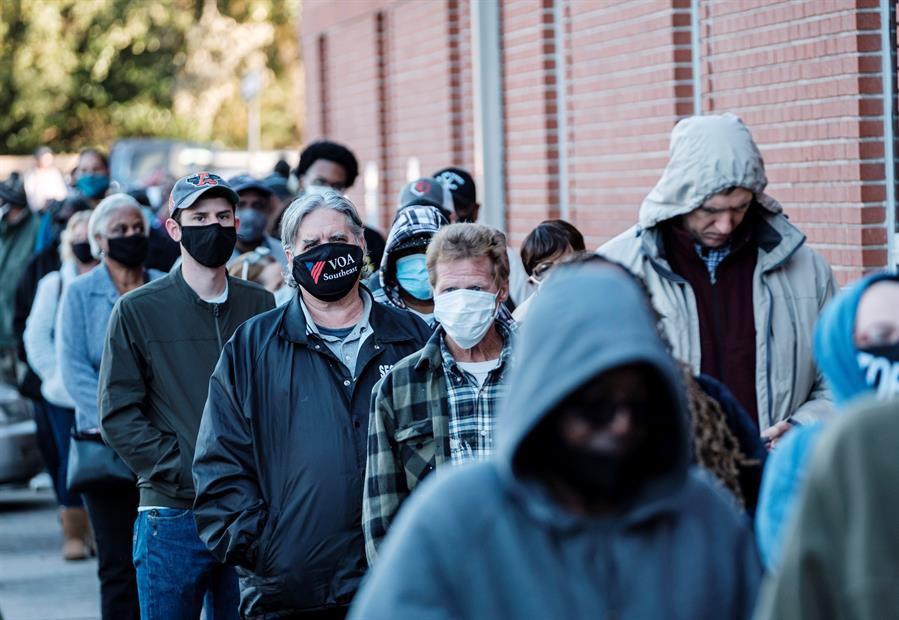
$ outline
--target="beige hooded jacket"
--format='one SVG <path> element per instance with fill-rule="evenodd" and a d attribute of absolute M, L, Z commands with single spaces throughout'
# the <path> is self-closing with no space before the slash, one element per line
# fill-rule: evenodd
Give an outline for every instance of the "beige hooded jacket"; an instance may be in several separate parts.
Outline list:
<path fill-rule="evenodd" d="M 733 186 L 751 190 L 763 211 L 756 237 L 759 245 L 753 284 L 754 314 L 757 346 L 756 365 L 756 390 L 760 429 L 765 429 L 784 419 L 806 424 L 831 413 L 830 395 L 812 357 L 812 334 L 819 312 L 836 291 L 832 271 L 822 257 L 805 244 L 805 236 L 788 221 L 779 202 L 764 193 L 767 183 L 762 157 L 745 124 L 733 114 L 690 117 L 679 122 L 672 133 L 669 164 L 655 187 L 641 204 L 638 224 L 600 247 L 597 252 L 628 267 L 646 282 L 676 357 L 691 365 L 696 374 L 701 370 L 701 350 L 698 314 L 695 296 L 687 281 L 673 272 L 667 260 L 658 224 L 697 209 L 710 197 Z"/>

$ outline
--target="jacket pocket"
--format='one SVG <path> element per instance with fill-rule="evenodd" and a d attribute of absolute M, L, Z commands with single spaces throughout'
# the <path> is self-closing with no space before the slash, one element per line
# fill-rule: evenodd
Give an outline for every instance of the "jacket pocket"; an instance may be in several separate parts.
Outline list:
<path fill-rule="evenodd" d="M 272 576 L 273 564 L 271 556 L 272 554 L 272 545 L 275 538 L 275 533 L 278 523 L 278 519 L 279 513 L 272 511 L 269 514 L 262 532 L 259 539 L 256 561 L 255 574 L 262 576 Z"/>
<path fill-rule="evenodd" d="M 406 478 L 407 487 L 410 491 L 428 475 L 434 469 L 437 445 L 434 437 L 432 419 L 425 419 L 395 430 L 394 439 L 398 446 L 403 465 Z"/>

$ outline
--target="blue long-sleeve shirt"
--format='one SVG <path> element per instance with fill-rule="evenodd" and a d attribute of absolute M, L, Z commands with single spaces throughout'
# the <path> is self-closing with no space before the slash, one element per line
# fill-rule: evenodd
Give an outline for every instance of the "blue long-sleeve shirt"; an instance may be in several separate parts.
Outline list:
<path fill-rule="evenodd" d="M 102 263 L 91 271 L 78 277 L 67 286 L 63 296 L 59 324 L 60 353 L 59 368 L 65 388 L 75 405 L 77 430 L 83 432 L 99 429 L 97 402 L 98 377 L 108 323 L 113 307 L 120 296 L 111 278 L 108 268 Z M 155 270 L 148 270 L 148 279 L 153 280 L 165 274 Z"/>

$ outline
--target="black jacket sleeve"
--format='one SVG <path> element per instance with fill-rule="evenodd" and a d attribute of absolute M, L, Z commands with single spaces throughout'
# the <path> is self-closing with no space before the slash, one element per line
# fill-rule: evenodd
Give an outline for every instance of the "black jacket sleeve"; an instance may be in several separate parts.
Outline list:
<path fill-rule="evenodd" d="M 107 331 L 98 382 L 98 408 L 102 436 L 132 471 L 145 480 L 153 481 L 155 487 L 176 496 L 181 476 L 180 448 L 175 434 L 163 432 L 151 423 L 143 409 L 147 393 L 146 384 L 146 363 L 144 355 L 135 342 L 126 309 L 120 300 L 113 309 Z"/>
<path fill-rule="evenodd" d="M 235 365 L 243 363 L 235 359 L 235 336 L 226 345 L 210 381 L 209 392 L 200 426 L 193 464 L 193 478 L 196 491 L 194 514 L 200 536 L 207 547 L 220 561 L 256 572 L 261 548 L 265 548 L 267 512 L 258 481 L 251 422 L 244 413 L 238 393 Z"/>

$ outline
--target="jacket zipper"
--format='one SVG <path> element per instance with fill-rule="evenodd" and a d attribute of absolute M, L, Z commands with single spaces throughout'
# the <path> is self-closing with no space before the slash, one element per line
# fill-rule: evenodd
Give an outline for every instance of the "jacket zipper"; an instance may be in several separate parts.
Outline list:
<path fill-rule="evenodd" d="M 723 383 L 725 382 L 724 367 L 724 359 L 723 355 L 721 334 L 719 298 L 717 286 L 717 277 L 715 282 L 710 282 L 712 294 L 712 314 L 714 330 L 717 369 L 719 380 Z"/>
<path fill-rule="evenodd" d="M 223 346 L 220 328 L 219 318 L 220 312 L 221 304 L 213 304 L 213 310 L 216 332 L 219 350 L 220 352 L 223 350 Z"/>

